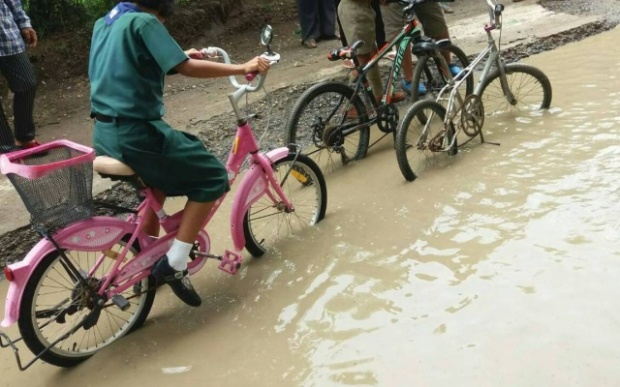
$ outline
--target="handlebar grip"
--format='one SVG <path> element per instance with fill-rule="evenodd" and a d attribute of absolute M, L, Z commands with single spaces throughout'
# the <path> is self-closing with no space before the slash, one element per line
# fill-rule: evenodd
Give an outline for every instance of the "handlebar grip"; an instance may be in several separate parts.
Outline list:
<path fill-rule="evenodd" d="M 203 48 L 201 51 L 203 54 L 204 55 L 209 58 L 213 58 L 217 57 L 217 49 L 213 47 L 209 47 L 207 48 Z"/>
<path fill-rule="evenodd" d="M 340 59 L 340 53 L 341 49 L 339 48 L 337 49 L 333 49 L 327 56 L 328 60 L 333 61 L 341 60 Z"/>
<path fill-rule="evenodd" d="M 249 82 L 253 81 L 259 73 L 257 72 L 259 71 L 254 71 L 256 72 L 248 73 L 245 75 L 245 79 Z"/>
<path fill-rule="evenodd" d="M 328 60 L 333 61 L 348 59 L 352 59 L 352 51 L 349 47 L 345 47 L 343 48 L 333 49 L 327 56 Z"/>

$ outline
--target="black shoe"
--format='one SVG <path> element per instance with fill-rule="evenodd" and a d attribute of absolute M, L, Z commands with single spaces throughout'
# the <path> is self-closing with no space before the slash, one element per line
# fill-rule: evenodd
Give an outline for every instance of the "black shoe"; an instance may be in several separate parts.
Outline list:
<path fill-rule="evenodd" d="M 167 256 L 163 256 L 152 268 L 151 273 L 156 280 L 158 284 L 165 283 L 171 287 L 176 296 L 180 298 L 185 303 L 196 308 L 201 305 L 201 298 L 194 289 L 189 279 L 187 270 L 182 271 L 178 271 L 171 267 L 168 262 Z"/>

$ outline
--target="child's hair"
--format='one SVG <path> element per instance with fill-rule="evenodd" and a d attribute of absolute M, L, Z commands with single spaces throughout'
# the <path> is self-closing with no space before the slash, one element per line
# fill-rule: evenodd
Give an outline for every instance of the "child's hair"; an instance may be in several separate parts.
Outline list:
<path fill-rule="evenodd" d="M 161 17 L 166 18 L 172 15 L 174 11 L 174 6 L 175 0 L 136 0 L 137 3 L 143 6 L 156 10 Z"/>

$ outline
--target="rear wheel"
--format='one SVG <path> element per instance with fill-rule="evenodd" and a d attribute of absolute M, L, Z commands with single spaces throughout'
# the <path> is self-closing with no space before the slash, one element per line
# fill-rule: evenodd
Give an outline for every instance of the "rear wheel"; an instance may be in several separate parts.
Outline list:
<path fill-rule="evenodd" d="M 319 166 L 325 172 L 332 170 L 343 164 L 365 157 L 369 143 L 369 134 L 370 130 L 367 124 L 366 107 L 359 97 L 354 95 L 353 89 L 347 85 L 342 83 L 329 81 L 314 85 L 303 93 L 294 105 L 286 124 L 287 142 L 301 145 L 301 152 L 310 156 Z"/>
<path fill-rule="evenodd" d="M 446 111 L 442 105 L 434 101 L 428 100 L 422 100 L 413 104 L 404 117 L 397 132 L 395 147 L 397 160 L 401 171 L 406 180 L 411 181 L 415 180 L 421 172 L 433 164 L 438 164 L 438 152 L 446 151 L 446 145 L 450 144 L 454 135 L 453 128 L 444 131 L 444 120 Z M 456 152 L 456 142 L 447 151 L 450 155 Z M 425 117 L 421 121 L 420 117 Z"/>
<path fill-rule="evenodd" d="M 294 154 L 290 154 L 275 162 L 273 167 L 276 179 L 281 186 L 284 193 L 293 206 L 293 210 L 288 212 L 282 202 L 274 203 L 268 195 L 264 195 L 249 208 L 245 215 L 243 224 L 246 243 L 245 248 L 255 257 L 261 256 L 279 240 L 298 233 L 305 228 L 314 225 L 324 218 L 327 204 L 327 193 L 325 181 L 320 169 L 309 157 L 299 154 L 296 160 Z M 273 197 L 278 198 L 277 194 L 272 191 Z"/>
<path fill-rule="evenodd" d="M 448 82 L 448 77 L 445 71 L 441 71 L 441 60 L 437 58 L 427 55 L 423 55 L 418 58 L 418 61 L 414 68 L 411 96 L 413 101 L 421 99 L 429 99 L 436 100 L 440 91 Z M 449 52 L 451 60 L 449 64 L 457 66 L 464 70 L 469 64 L 469 60 L 463 51 L 458 47 L 451 44 L 446 47 L 445 51 Z M 459 89 L 462 99 L 473 93 L 474 82 L 472 74 L 461 85 Z M 443 97 L 447 100 L 449 93 L 444 93 Z"/>
<path fill-rule="evenodd" d="M 78 279 L 73 279 L 66 269 L 58 251 L 53 251 L 44 258 L 35 270 L 26 287 L 23 294 L 18 322 L 19 329 L 25 343 L 34 354 L 39 354 L 57 340 L 62 339 L 40 358 L 44 361 L 63 368 L 74 366 L 87 359 L 102 348 L 141 326 L 144 322 L 152 306 L 155 295 L 154 282 L 150 276 L 120 294 L 129 302 L 128 308 L 124 311 L 108 299 L 101 309 L 98 319 L 93 311 L 98 308 L 89 297 L 90 291 Z M 125 243 L 120 239 L 114 246 L 103 252 L 92 252 L 72 250 L 65 250 L 65 254 L 81 274 L 90 287 L 95 288 L 103 283 Z M 93 322 L 91 328 L 82 327 L 71 333 L 71 331 L 89 315 Z M 130 259 L 140 251 L 137 242 L 126 255 Z M 102 257 L 102 263 L 95 268 L 96 263 Z"/>
<path fill-rule="evenodd" d="M 505 68 L 507 85 L 515 99 L 510 100 L 506 97 L 501 84 L 501 78 L 499 69 L 495 69 L 484 81 L 481 86 L 481 98 L 486 117 L 511 112 L 531 112 L 549 108 L 552 97 L 552 88 L 548 77 L 540 70 L 535 67 L 529 65 L 518 63 L 505 64 Z"/>

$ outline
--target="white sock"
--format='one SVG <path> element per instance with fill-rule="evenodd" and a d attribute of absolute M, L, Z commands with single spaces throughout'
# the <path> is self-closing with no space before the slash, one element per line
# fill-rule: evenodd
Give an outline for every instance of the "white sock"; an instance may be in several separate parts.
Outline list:
<path fill-rule="evenodd" d="M 185 270 L 187 267 L 187 261 L 193 245 L 174 239 L 172 244 L 166 255 L 167 255 L 169 265 L 176 270 L 179 271 Z"/>

